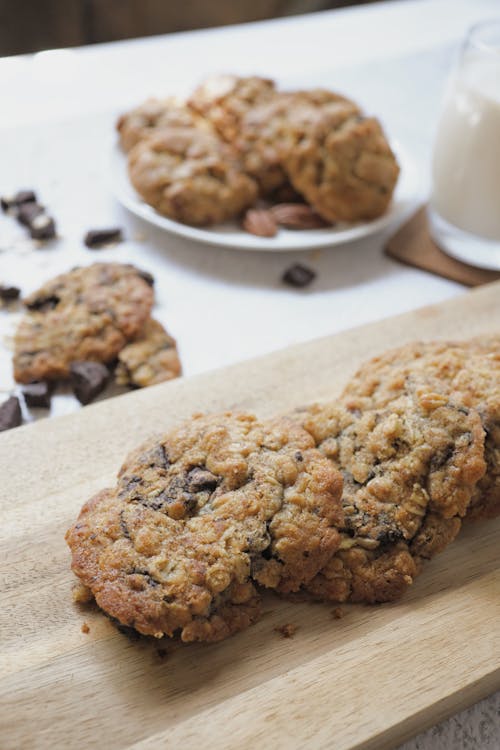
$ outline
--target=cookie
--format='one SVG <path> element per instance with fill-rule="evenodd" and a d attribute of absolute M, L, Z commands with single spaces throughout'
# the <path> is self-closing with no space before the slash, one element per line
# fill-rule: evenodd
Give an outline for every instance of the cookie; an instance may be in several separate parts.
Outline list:
<path fill-rule="evenodd" d="M 368 220 L 376 218 L 385 212 L 390 202 L 399 174 L 399 166 L 377 119 L 364 117 L 358 113 L 349 111 L 347 106 L 340 104 L 325 111 L 318 112 L 304 128 L 304 121 L 299 119 L 298 124 L 290 123 L 290 129 L 293 146 L 287 150 L 283 160 L 284 167 L 293 186 L 324 219 L 330 222 Z"/>
<path fill-rule="evenodd" d="M 342 500 L 344 515 L 343 537 L 340 550 L 306 588 L 315 595 L 342 601 L 386 601 L 400 596 L 419 571 L 422 559 L 428 559 L 443 549 L 457 534 L 476 487 L 484 474 L 484 432 L 478 412 L 455 405 L 442 395 L 431 391 L 417 391 L 392 402 L 387 409 L 352 410 L 337 402 L 312 406 L 300 416 L 301 423 L 313 437 L 317 446 L 343 474 L 344 484 Z"/>
<path fill-rule="evenodd" d="M 257 194 L 257 185 L 252 179 L 243 173 L 230 148 L 213 135 L 193 128 L 164 129 L 136 145 L 130 152 L 128 166 L 130 179 L 134 187 L 144 200 L 162 214 L 177 221 L 197 226 L 216 224 L 237 216 L 255 201 Z"/>
<path fill-rule="evenodd" d="M 28 310 L 17 330 L 14 342 L 14 376 L 17 382 L 26 383 L 41 380 L 64 379 L 68 377 L 71 363 L 77 361 L 111 362 L 130 339 L 137 335 L 149 316 L 154 297 L 149 275 L 130 265 L 114 263 L 97 263 L 87 267 L 78 268 L 54 278 L 24 300 Z"/>
<path fill-rule="evenodd" d="M 240 77 L 232 75 L 217 75 L 207 78 L 194 92 L 187 102 L 191 108 L 209 121 L 226 142 L 233 143 L 239 132 L 242 120 L 246 113 L 258 104 L 271 100 L 275 95 L 276 91 L 274 81 L 254 76 L 246 77 Z"/>
<path fill-rule="evenodd" d="M 211 129 L 210 123 L 180 100 L 173 97 L 162 99 L 151 98 L 132 110 L 120 116 L 116 124 L 116 128 L 119 134 L 121 146 L 126 153 L 140 141 L 162 128 L 195 127 L 210 131 Z"/>
<path fill-rule="evenodd" d="M 415 342 L 387 352 L 363 365 L 346 387 L 344 395 L 353 406 L 386 406 L 414 386 L 431 383 L 434 389 L 450 397 L 457 403 L 479 411 L 486 434 L 485 455 L 487 466 L 486 474 L 478 484 L 467 512 L 467 518 L 492 518 L 500 513 L 500 335 L 475 338 L 465 342 Z"/>
<path fill-rule="evenodd" d="M 348 112 L 359 112 L 358 107 L 344 97 L 333 92 L 320 89 L 307 91 L 285 92 L 279 93 L 250 109 L 243 115 L 238 132 L 233 141 L 238 151 L 245 171 L 257 181 L 262 196 L 272 198 L 290 184 L 287 174 L 283 166 L 283 159 L 289 148 L 293 147 L 294 143 L 292 136 L 291 123 L 297 128 L 299 123 L 309 122 L 317 117 L 319 113 L 332 107 L 345 107 Z"/>
<path fill-rule="evenodd" d="M 158 321 L 149 319 L 137 337 L 120 351 L 118 355 L 118 362 L 115 373 L 116 384 L 132 387 L 144 387 L 172 379 L 178 377 L 181 373 L 181 365 L 178 354 L 175 339 L 172 338 Z"/>
<path fill-rule="evenodd" d="M 66 535 L 73 554 L 73 570 L 94 595 L 99 606 L 122 623 L 157 637 L 179 633 L 184 641 L 221 639 L 252 623 L 259 615 L 259 600 L 251 578 L 284 591 L 294 590 L 312 577 L 338 546 L 339 536 L 341 477 L 314 447 L 311 437 L 292 421 L 283 419 L 260 423 L 250 414 L 229 414 L 193 417 L 166 435 L 153 439 L 129 455 L 120 472 L 116 489 L 103 492 L 84 507 L 75 526 Z"/>

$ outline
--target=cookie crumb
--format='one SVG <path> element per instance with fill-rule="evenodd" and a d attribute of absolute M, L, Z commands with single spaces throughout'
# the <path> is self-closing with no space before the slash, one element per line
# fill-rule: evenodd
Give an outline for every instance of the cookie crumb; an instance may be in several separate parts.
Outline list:
<path fill-rule="evenodd" d="M 275 632 L 279 633 L 283 638 L 292 638 L 295 634 L 298 628 L 298 626 L 288 623 L 281 626 L 274 628 Z"/>
<path fill-rule="evenodd" d="M 75 603 L 85 604 L 91 602 L 93 599 L 93 595 L 90 589 L 84 585 L 79 583 L 74 585 L 72 591 L 72 596 Z"/>
<path fill-rule="evenodd" d="M 343 609 L 341 607 L 337 607 L 333 609 L 331 613 L 335 620 L 336 619 L 341 619 L 343 618 L 345 613 Z"/>
<path fill-rule="evenodd" d="M 88 624 L 85 622 L 84 622 L 81 627 L 81 631 L 82 633 L 87 634 L 90 632 L 90 628 Z"/>

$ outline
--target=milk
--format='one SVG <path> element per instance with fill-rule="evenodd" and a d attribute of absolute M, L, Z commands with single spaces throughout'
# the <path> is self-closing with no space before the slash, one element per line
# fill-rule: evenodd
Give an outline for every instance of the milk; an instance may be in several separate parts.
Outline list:
<path fill-rule="evenodd" d="M 464 58 L 450 86 L 440 120 L 434 149 L 433 170 L 432 208 L 446 221 L 463 230 L 491 240 L 500 240 L 500 53 L 489 58 L 472 54 Z"/>

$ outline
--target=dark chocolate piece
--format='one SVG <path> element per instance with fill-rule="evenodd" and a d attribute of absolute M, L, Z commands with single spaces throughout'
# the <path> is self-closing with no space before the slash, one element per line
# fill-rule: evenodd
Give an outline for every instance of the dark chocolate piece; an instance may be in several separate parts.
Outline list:
<path fill-rule="evenodd" d="M 0 432 L 19 426 L 22 422 L 22 417 L 20 405 L 18 398 L 14 396 L 12 396 L 3 403 L 0 407 Z"/>
<path fill-rule="evenodd" d="M 27 406 L 31 408 L 50 408 L 51 394 L 48 382 L 42 381 L 23 386 L 22 392 Z"/>
<path fill-rule="evenodd" d="M 34 300 L 29 304 L 26 303 L 26 307 L 31 310 L 41 310 L 46 311 L 54 308 L 60 303 L 60 298 L 55 295 L 51 295 L 44 297 L 39 297 Z"/>
<path fill-rule="evenodd" d="M 121 228 L 109 228 L 105 229 L 88 230 L 84 238 L 84 244 L 91 249 L 99 249 L 113 243 L 123 242 L 123 233 Z"/>
<path fill-rule="evenodd" d="M 29 226 L 30 235 L 34 239 L 44 240 L 53 239 L 56 235 L 55 221 L 51 217 L 45 214 L 41 214 L 33 219 Z"/>
<path fill-rule="evenodd" d="M 3 211 L 6 212 L 11 209 L 16 208 L 24 204 L 36 202 L 36 195 L 34 191 L 30 190 L 22 190 L 13 195 L 1 197 L 0 204 Z"/>
<path fill-rule="evenodd" d="M 285 271 L 282 277 L 283 282 L 295 287 L 301 288 L 310 284 L 315 278 L 316 274 L 312 269 L 300 264 L 294 264 Z"/>
<path fill-rule="evenodd" d="M 90 403 L 97 395 L 103 391 L 108 381 L 110 373 L 104 365 L 98 362 L 84 361 L 72 362 L 70 369 L 70 377 L 73 390 L 76 397 L 83 405 Z"/>
<path fill-rule="evenodd" d="M 44 207 L 34 202 L 30 202 L 21 205 L 18 210 L 16 217 L 19 223 L 25 226 L 30 227 L 36 217 L 44 213 Z"/>
<path fill-rule="evenodd" d="M 188 486 L 189 491 L 194 492 L 208 491 L 213 492 L 216 488 L 219 481 L 217 477 L 209 471 L 201 467 L 195 467 L 187 474 Z"/>
<path fill-rule="evenodd" d="M 0 285 L 0 299 L 7 302 L 19 299 L 20 293 L 20 288 L 13 286 L 8 286 Z"/>

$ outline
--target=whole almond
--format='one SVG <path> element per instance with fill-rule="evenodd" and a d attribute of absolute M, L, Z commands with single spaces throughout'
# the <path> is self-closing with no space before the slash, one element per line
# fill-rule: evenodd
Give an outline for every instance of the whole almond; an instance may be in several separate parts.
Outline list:
<path fill-rule="evenodd" d="M 254 235 L 264 237 L 273 237 L 276 235 L 278 228 L 276 220 L 271 211 L 264 209 L 248 209 L 245 215 L 242 224 L 243 228 L 248 232 Z"/>
<path fill-rule="evenodd" d="M 274 206 L 270 209 L 276 222 L 280 225 L 290 229 L 312 229 L 323 228 L 332 225 L 326 221 L 319 215 L 307 204 L 291 203 L 282 203 Z"/>

